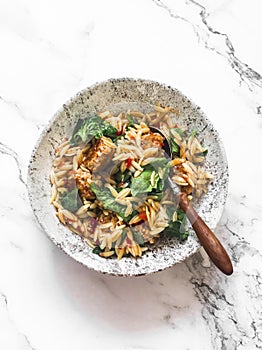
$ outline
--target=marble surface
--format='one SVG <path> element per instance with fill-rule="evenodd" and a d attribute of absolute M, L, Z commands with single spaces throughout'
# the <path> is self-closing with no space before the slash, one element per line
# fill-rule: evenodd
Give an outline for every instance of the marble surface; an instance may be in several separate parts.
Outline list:
<path fill-rule="evenodd" d="M 262 169 L 257 163 L 262 145 L 262 98 L 261 1 L 227 0 L 197 1 L 145 0 L 122 1 L 90 0 L 62 1 L 3 0 L 0 4 L 0 40 L 1 44 L 0 67 L 0 157 L 1 161 L 0 190 L 0 350 L 105 349 L 141 350 L 176 349 L 183 350 L 262 349 L 262 272 L 261 229 L 262 220 L 261 187 Z M 139 278 L 118 278 L 99 274 L 88 270 L 68 257 L 49 241 L 36 222 L 29 204 L 26 185 L 27 166 L 31 151 L 43 127 L 62 104 L 79 90 L 98 81 L 120 77 L 147 78 L 171 85 L 182 91 L 204 110 L 223 138 L 228 158 L 230 174 L 229 194 L 225 209 L 216 231 L 233 259 L 235 272 L 231 277 L 224 276 L 211 265 L 206 257 L 198 253 L 184 262 L 161 273 Z"/>

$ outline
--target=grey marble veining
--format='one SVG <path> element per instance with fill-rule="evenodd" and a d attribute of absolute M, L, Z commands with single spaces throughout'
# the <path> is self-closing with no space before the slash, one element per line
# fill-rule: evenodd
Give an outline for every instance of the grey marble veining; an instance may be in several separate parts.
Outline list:
<path fill-rule="evenodd" d="M 206 49 L 213 51 L 217 54 L 222 56 L 227 59 L 231 67 L 240 77 L 240 81 L 246 83 L 252 90 L 252 85 L 256 85 L 261 88 L 262 86 L 262 76 L 254 70 L 246 63 L 236 56 L 235 50 L 232 42 L 227 34 L 218 30 L 210 25 L 208 20 L 209 14 L 208 10 L 201 3 L 194 0 L 190 0 L 186 1 L 181 4 L 176 4 L 178 6 L 173 8 L 175 4 L 170 1 L 152 0 L 156 5 L 166 10 L 172 18 L 181 20 L 186 22 L 193 27 L 195 33 L 198 39 L 198 41 L 204 45 Z M 195 19 L 195 14 L 199 15 L 196 21 Z"/>
<path fill-rule="evenodd" d="M 252 165 L 257 163 L 257 152 L 251 152 L 250 143 L 256 151 L 262 148 L 262 126 L 261 111 L 262 91 L 261 80 L 262 68 L 260 0 L 251 2 L 230 0 L 206 1 L 184 1 L 156 0 L 124 2 L 119 0 L 63 2 L 59 0 L 42 2 L 12 0 L 0 4 L 1 51 L 0 62 L 0 152 L 1 168 L 0 225 L 0 349 L 12 350 L 85 349 L 119 348 L 124 350 L 161 349 L 218 350 L 222 349 L 253 350 L 262 348 L 262 318 L 261 313 L 262 275 L 261 227 L 262 223 L 261 186 L 262 170 Z M 223 215 L 216 229 L 216 233 L 226 246 L 234 262 L 234 273 L 229 279 L 217 271 L 204 255 L 198 253 L 175 267 L 147 277 L 123 278 L 101 275 L 78 264 L 54 246 L 44 235 L 33 216 L 29 202 L 25 183 L 26 171 L 32 149 L 42 130 L 59 107 L 78 91 L 96 82 L 125 76 L 155 80 L 177 88 L 199 105 L 217 129 L 224 142 L 228 158 L 230 176 L 229 194 Z M 246 178 L 252 179 L 247 185 Z"/>

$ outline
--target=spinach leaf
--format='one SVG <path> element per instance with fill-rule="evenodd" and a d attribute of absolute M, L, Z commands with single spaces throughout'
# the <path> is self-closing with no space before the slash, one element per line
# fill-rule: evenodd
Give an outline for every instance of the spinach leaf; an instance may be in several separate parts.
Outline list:
<path fill-rule="evenodd" d="M 160 193 L 157 188 L 154 192 L 154 190 L 149 194 L 152 196 L 154 196 L 154 200 L 157 201 L 161 201 L 161 200 L 163 196 L 163 194 L 162 189 Z"/>
<path fill-rule="evenodd" d="M 113 179 L 118 183 L 124 182 L 122 183 L 128 182 L 131 176 L 131 172 L 128 170 L 126 170 L 123 174 L 120 170 L 115 174 L 113 175 Z"/>
<path fill-rule="evenodd" d="M 171 151 L 174 156 L 179 156 L 180 152 L 180 147 L 171 137 L 170 141 L 171 145 Z"/>
<path fill-rule="evenodd" d="M 101 125 L 102 121 L 100 117 L 99 117 L 95 115 L 94 116 L 80 120 L 78 122 L 73 132 L 72 138 L 71 139 L 71 143 L 75 145 L 79 143 L 80 142 L 86 142 L 90 141 L 92 137 L 98 138 L 102 137 Z"/>
<path fill-rule="evenodd" d="M 152 191 L 151 181 L 150 181 L 152 173 L 154 169 L 152 168 L 148 169 L 149 170 L 144 169 L 144 171 L 139 176 L 135 178 L 133 176 L 131 183 L 131 192 L 132 196 L 136 196 L 139 194 L 150 192 Z"/>
<path fill-rule="evenodd" d="M 157 167 L 157 170 L 160 174 L 160 168 L 161 170 L 161 177 L 157 183 L 157 192 L 162 192 L 164 188 L 165 184 L 165 181 L 169 175 L 169 171 L 172 165 L 170 161 L 169 161 L 165 158 L 157 158 L 151 162 L 150 165 L 153 165 Z"/>
<path fill-rule="evenodd" d="M 169 175 L 169 171 L 172 166 L 172 164 L 173 163 L 169 162 L 163 167 L 162 176 L 162 180 L 163 182 L 167 179 Z"/>
<path fill-rule="evenodd" d="M 98 115 L 94 115 L 89 118 L 81 119 L 78 122 L 73 132 L 73 135 L 70 141 L 71 145 L 75 145 L 81 142 L 88 142 L 94 137 L 97 139 L 101 138 L 103 135 L 108 137 L 113 138 L 117 137 L 117 129 L 114 127 L 109 123 L 102 120 Z"/>
<path fill-rule="evenodd" d="M 170 131 L 173 137 L 173 131 L 177 132 L 182 138 L 186 135 L 185 134 L 183 130 L 179 128 L 171 128 Z"/>
<path fill-rule="evenodd" d="M 198 130 L 196 129 L 195 129 L 191 131 L 189 135 L 189 138 L 191 136 L 195 136 L 197 134 Z"/>
<path fill-rule="evenodd" d="M 197 156 L 201 156 L 206 157 L 207 153 L 208 153 L 208 149 L 206 148 L 205 147 L 202 143 L 201 145 L 204 150 L 203 152 L 200 152 L 195 155 Z M 196 135 L 198 131 L 199 130 L 195 129 L 191 131 L 189 135 L 189 137 L 192 136 L 196 136 Z"/>
<path fill-rule="evenodd" d="M 169 174 L 169 170 L 172 166 L 171 162 L 168 159 L 164 158 L 154 158 L 150 163 L 150 165 L 154 167 L 159 174 L 159 169 L 161 169 L 162 176 L 161 179 L 163 181 L 159 181 L 160 184 L 160 182 L 162 183 L 162 187 L 161 192 L 164 186 L 164 182 L 167 178 Z"/>
<path fill-rule="evenodd" d="M 177 213 L 177 216 L 178 220 L 184 223 L 185 225 L 186 221 L 186 215 L 184 211 L 182 209 L 178 208 L 176 209 Z"/>
<path fill-rule="evenodd" d="M 194 155 L 198 156 L 201 156 L 206 157 L 207 153 L 208 153 L 208 149 L 206 149 L 202 152 L 197 153 Z"/>
<path fill-rule="evenodd" d="M 134 126 L 137 122 L 134 117 L 133 117 L 129 114 L 127 112 L 126 117 L 127 121 L 128 119 L 128 127 L 134 127 Z"/>
<path fill-rule="evenodd" d="M 98 255 L 102 252 L 104 251 L 102 250 L 101 249 L 99 246 L 97 246 L 91 251 L 95 254 L 99 254 Z"/>
<path fill-rule="evenodd" d="M 177 211 L 177 208 L 174 203 L 174 206 L 171 206 L 169 205 L 165 207 L 166 209 L 166 211 L 169 221 L 172 221 L 173 219 L 174 212 Z"/>
<path fill-rule="evenodd" d="M 150 161 L 150 165 L 152 166 L 157 170 L 159 169 L 157 168 L 162 168 L 166 167 L 169 162 L 168 159 L 164 158 L 155 158 Z"/>
<path fill-rule="evenodd" d="M 148 166 L 145 166 L 143 171 L 139 176 L 135 178 L 133 177 L 131 181 L 131 187 L 130 185 L 132 197 L 133 196 L 137 196 L 138 194 L 142 194 L 150 192 L 154 189 L 157 189 L 157 186 L 160 179 L 158 173 L 156 173 L 153 185 L 151 183 L 151 176 L 153 171 L 155 171 L 154 167 L 150 165 L 146 165 Z"/>
<path fill-rule="evenodd" d="M 169 237 L 175 237 L 179 239 L 181 241 L 183 241 L 187 239 L 189 234 L 188 230 L 184 224 L 184 223 L 178 220 L 174 222 L 173 221 L 169 222 L 169 226 L 163 231 L 163 234 L 167 235 Z"/>
<path fill-rule="evenodd" d="M 174 141 L 174 137 L 173 133 L 174 131 L 180 135 L 183 138 L 185 135 L 182 129 L 178 128 L 171 128 L 170 131 L 170 136 L 171 150 L 172 154 L 176 156 L 179 156 L 180 152 L 180 146 Z"/>
<path fill-rule="evenodd" d="M 162 192 L 164 188 L 165 184 L 165 181 L 163 180 L 162 180 L 158 181 L 156 192 L 157 191 L 158 192 Z"/>
<path fill-rule="evenodd" d="M 91 189 L 95 194 L 98 200 L 102 202 L 104 208 L 112 211 L 116 213 L 122 217 L 124 221 L 128 222 L 131 218 L 133 213 L 127 217 L 125 216 L 126 206 L 120 204 L 115 201 L 115 199 L 108 188 L 101 188 L 97 185 L 95 183 L 91 183 L 90 187 Z"/>
<path fill-rule="evenodd" d="M 169 220 L 169 226 L 162 232 L 169 237 L 175 237 L 182 241 L 186 240 L 189 234 L 188 230 L 186 227 L 186 215 L 184 211 L 178 208 L 170 206 L 166 206 L 166 210 Z M 173 217 L 175 210 L 177 213 L 177 220 L 173 222 Z"/>
<path fill-rule="evenodd" d="M 70 141 L 71 145 L 73 145 L 77 144 L 77 140 L 80 139 L 84 138 L 83 131 L 80 131 L 83 129 L 83 125 L 85 121 L 85 119 L 79 119 L 77 122 L 77 123 L 74 128 L 72 136 Z"/>
<path fill-rule="evenodd" d="M 61 196 L 60 201 L 63 207 L 68 210 L 72 212 L 75 212 L 80 206 L 80 198 L 78 194 L 78 189 L 76 188 L 69 192 L 64 192 Z"/>
<path fill-rule="evenodd" d="M 138 232 L 134 230 L 132 230 L 134 240 L 140 245 L 143 245 L 145 242 L 143 236 Z"/>
<path fill-rule="evenodd" d="M 165 158 L 157 158 L 153 160 L 149 164 L 145 166 L 143 171 L 137 178 L 132 178 L 131 183 L 131 195 L 136 196 L 139 194 L 150 193 L 155 194 L 154 191 L 157 194 L 163 190 L 165 181 L 168 176 L 169 172 L 169 168 L 171 167 L 171 163 Z M 151 183 L 151 176 L 153 171 L 156 172 L 153 185 Z M 162 177 L 161 179 L 158 173 L 160 168 L 162 171 Z"/>
<path fill-rule="evenodd" d="M 114 139 L 117 135 L 118 130 L 112 125 L 109 123 L 105 121 L 103 121 L 101 125 L 102 134 L 105 136 L 109 137 L 110 138 Z"/>
<path fill-rule="evenodd" d="M 179 156 L 180 152 L 180 147 L 171 137 L 170 141 L 171 145 L 171 151 L 173 155 Z"/>

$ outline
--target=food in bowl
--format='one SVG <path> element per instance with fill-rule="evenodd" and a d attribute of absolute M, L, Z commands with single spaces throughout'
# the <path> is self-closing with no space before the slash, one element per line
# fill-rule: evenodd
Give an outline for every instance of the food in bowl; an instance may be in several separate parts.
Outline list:
<path fill-rule="evenodd" d="M 70 139 L 64 139 L 57 148 L 51 172 L 52 194 L 51 203 L 55 208 L 58 219 L 74 233 L 80 235 L 93 248 L 93 252 L 105 258 L 114 257 L 121 259 L 124 255 L 139 257 L 163 236 L 167 235 L 183 241 L 188 237 L 185 213 L 177 207 L 175 197 L 166 180 L 168 176 L 187 194 L 189 199 L 200 196 L 207 191 L 212 175 L 204 170 L 204 163 L 208 152 L 196 130 L 189 130 L 177 125 L 175 121 L 178 110 L 170 107 L 164 107 L 159 104 L 149 114 L 138 111 L 123 111 L 117 115 L 112 115 L 110 111 L 104 111 L 79 120 L 74 129 Z M 150 131 L 151 126 L 159 128 L 169 141 L 171 146 L 172 158 L 168 157 L 163 148 L 164 138 L 160 133 Z"/>

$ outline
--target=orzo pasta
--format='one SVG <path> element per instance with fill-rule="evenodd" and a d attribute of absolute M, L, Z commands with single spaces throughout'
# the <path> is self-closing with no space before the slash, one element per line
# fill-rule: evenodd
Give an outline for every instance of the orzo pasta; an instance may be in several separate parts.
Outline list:
<path fill-rule="evenodd" d="M 50 178 L 52 185 L 51 204 L 55 206 L 57 218 L 74 233 L 82 236 L 92 248 L 94 253 L 106 258 L 115 256 L 119 259 L 126 255 L 139 256 L 145 251 L 163 235 L 169 235 L 177 238 L 182 241 L 187 238 L 188 232 L 185 222 L 185 214 L 175 204 L 175 198 L 166 180 L 168 176 L 187 193 L 189 199 L 195 196 L 199 197 L 207 191 L 207 184 L 213 176 L 204 170 L 204 162 L 208 151 L 198 138 L 196 130 L 185 130 L 182 126 L 178 127 L 175 123 L 175 118 L 178 111 L 172 108 L 157 105 L 151 113 L 145 114 L 139 111 L 124 111 L 118 115 L 112 115 L 110 111 L 105 111 L 79 120 L 73 132 L 71 139 L 64 139 L 57 148 Z M 172 148 L 172 159 L 168 158 L 163 149 L 163 140 L 162 134 L 151 132 L 150 126 L 158 127 L 169 140 Z"/>

